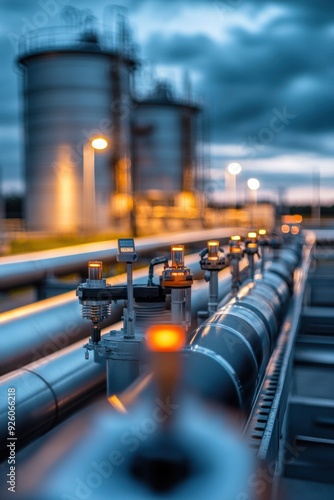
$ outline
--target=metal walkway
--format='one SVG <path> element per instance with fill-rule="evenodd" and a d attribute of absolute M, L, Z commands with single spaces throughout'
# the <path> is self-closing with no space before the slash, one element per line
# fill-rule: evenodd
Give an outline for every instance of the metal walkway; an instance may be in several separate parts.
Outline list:
<path fill-rule="evenodd" d="M 285 500 L 328 500 L 334 498 L 334 252 L 332 247 L 318 247 L 315 255 L 314 264 L 309 274 L 305 300 L 300 320 L 300 328 L 295 347 L 292 383 L 290 391 L 286 439 L 290 454 L 285 464 L 283 487 Z"/>

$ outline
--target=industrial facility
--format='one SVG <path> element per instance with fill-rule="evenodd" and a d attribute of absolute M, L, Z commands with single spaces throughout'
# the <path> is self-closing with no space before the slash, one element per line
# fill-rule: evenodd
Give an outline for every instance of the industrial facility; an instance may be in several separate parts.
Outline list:
<path fill-rule="evenodd" d="M 142 99 L 137 98 L 133 75 L 141 64 L 124 15 L 118 15 L 113 30 L 98 28 L 86 18 L 82 24 L 42 29 L 27 34 L 22 40 L 18 62 L 23 79 L 26 189 L 26 221 L 28 230 L 60 233 L 99 232 L 112 228 L 144 233 L 149 223 L 151 232 L 160 230 L 167 212 L 176 229 L 181 227 L 191 219 L 194 224 L 201 222 L 204 199 L 199 190 L 198 123 L 200 108 L 188 95 L 178 96 L 170 83 L 157 80 Z M 103 148 L 93 145 L 96 138 L 104 138 Z"/>
<path fill-rule="evenodd" d="M 24 210 L 21 197 L 0 201 L 0 253 L 0 289 L 0 500 L 245 500 L 328 500 L 334 498 L 334 225 L 320 211 L 320 169 L 313 169 L 314 204 L 298 214 L 298 205 L 288 207 L 281 188 L 266 189 L 274 175 L 263 173 L 282 160 L 266 164 L 270 154 L 287 148 L 279 178 L 302 179 L 290 170 L 288 151 L 298 134 L 284 139 L 291 129 L 285 116 L 300 118 L 288 104 L 280 110 L 253 98 L 262 90 L 263 72 L 256 81 L 252 72 L 259 69 L 246 50 L 239 61 L 225 40 L 238 33 L 243 51 L 246 39 L 256 46 L 256 57 L 265 58 L 256 30 L 261 23 L 268 24 L 271 39 L 283 26 L 269 9 L 242 28 L 247 10 L 255 14 L 248 1 L 233 13 L 230 32 L 218 24 L 214 30 L 204 1 L 193 18 L 194 3 L 178 7 L 172 2 L 159 23 L 171 14 L 173 29 L 168 23 L 165 41 L 158 21 L 151 30 L 144 11 L 158 13 L 149 1 L 138 14 L 141 41 L 148 54 L 161 57 L 160 73 L 182 55 L 188 70 L 192 64 L 198 88 L 206 89 L 214 106 L 221 94 L 223 105 L 211 119 L 225 139 L 211 142 L 212 160 L 208 159 L 210 140 L 205 104 L 193 93 L 189 76 L 185 71 L 182 90 L 176 78 L 148 76 L 122 7 L 100 5 L 105 24 L 99 25 L 88 9 L 58 5 L 56 11 L 64 25 L 50 28 L 46 10 L 51 12 L 54 0 L 42 0 L 32 18 L 45 20 L 44 28 L 21 33 L 16 59 L 23 96 L 25 183 Z M 258 156 L 248 163 L 237 133 L 254 129 L 265 116 L 269 117 L 256 134 L 263 162 L 257 171 Z M 181 54 L 179 29 L 184 28 L 185 15 L 201 25 L 183 39 L 191 41 Z M 228 106 L 229 94 L 237 92 L 238 105 Z M 229 76 L 225 75 L 226 51 L 230 60 Z M 284 65 L 289 63 L 284 39 Z M 194 58 L 196 38 L 200 56 Z M 227 161 L 237 151 L 242 165 L 235 158 Z M 204 23 L 209 36 L 201 34 Z"/>
<path fill-rule="evenodd" d="M 288 500 L 311 499 L 304 491 L 320 492 L 318 498 L 332 498 L 334 465 L 332 453 L 333 441 L 333 312 L 333 239 L 327 240 L 326 233 L 301 230 L 300 220 L 291 220 L 283 225 L 281 232 L 251 231 L 230 236 L 228 229 L 220 228 L 173 234 L 179 243 L 170 245 L 171 233 L 149 238 L 123 238 L 110 242 L 2 259 L 0 270 L 0 290 L 8 290 L 23 286 L 48 287 L 50 270 L 59 277 L 85 268 L 85 277 L 75 290 L 0 314 L 2 328 L 0 358 L 1 421 L 0 482 L 3 499 L 11 498 L 13 491 L 20 500 L 92 499 L 106 500 L 110 497 L 132 499 L 211 499 Z M 126 273 L 106 279 L 103 266 L 116 260 Z M 149 263 L 148 268 L 133 269 L 137 261 Z"/>

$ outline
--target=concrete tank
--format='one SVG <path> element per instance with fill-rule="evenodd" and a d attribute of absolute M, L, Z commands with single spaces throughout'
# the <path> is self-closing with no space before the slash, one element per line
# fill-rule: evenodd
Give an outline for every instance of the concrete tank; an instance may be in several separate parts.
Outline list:
<path fill-rule="evenodd" d="M 110 223 L 111 193 L 117 190 L 125 195 L 131 195 L 130 154 L 130 74 L 135 65 L 131 42 L 121 41 L 110 33 L 68 27 L 40 30 L 28 34 L 21 45 L 18 63 L 23 73 L 26 180 L 26 217 L 28 230 L 58 232 L 76 232 L 82 229 L 92 230 L 106 228 Z M 95 158 L 95 204 L 88 194 L 84 195 L 83 168 L 93 170 Z M 88 145 L 94 136 L 103 136 L 109 141 L 109 148 L 102 152 L 96 152 Z"/>

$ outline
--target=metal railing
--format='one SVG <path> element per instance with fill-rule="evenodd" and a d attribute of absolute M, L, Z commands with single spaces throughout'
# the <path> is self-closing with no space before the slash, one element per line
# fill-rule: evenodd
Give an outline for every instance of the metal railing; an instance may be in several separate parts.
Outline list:
<path fill-rule="evenodd" d="M 133 60 L 136 58 L 136 46 L 130 40 L 121 37 L 118 33 L 104 30 L 100 31 L 94 27 L 79 27 L 59 26 L 61 27 L 43 28 L 33 30 L 27 33 L 20 38 L 18 48 L 18 54 L 20 59 L 28 55 L 53 50 L 72 50 L 83 51 L 89 49 L 103 52 L 116 53 Z"/>

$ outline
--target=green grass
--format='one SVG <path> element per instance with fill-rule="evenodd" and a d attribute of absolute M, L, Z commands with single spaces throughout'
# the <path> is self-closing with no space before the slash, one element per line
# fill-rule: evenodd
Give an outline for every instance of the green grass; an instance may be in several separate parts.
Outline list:
<path fill-rule="evenodd" d="M 33 252 L 58 248 L 89 243 L 91 243 L 116 239 L 123 236 L 119 234 L 104 234 L 102 235 L 78 236 L 66 236 L 38 238 L 31 238 L 15 240 L 10 243 L 10 255 L 16 254 Z"/>

